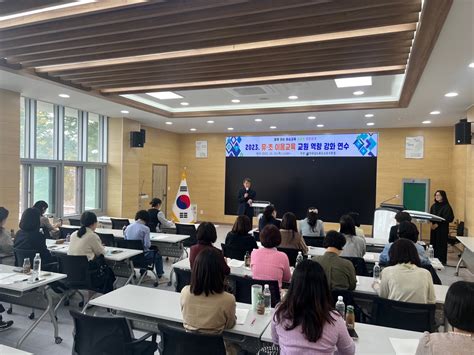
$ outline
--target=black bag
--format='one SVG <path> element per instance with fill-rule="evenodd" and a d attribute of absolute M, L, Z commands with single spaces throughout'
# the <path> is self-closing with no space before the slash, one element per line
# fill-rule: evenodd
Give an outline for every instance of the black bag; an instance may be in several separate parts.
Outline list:
<path fill-rule="evenodd" d="M 99 256 L 89 262 L 89 267 L 92 272 L 91 278 L 92 286 L 97 289 L 102 291 L 100 293 L 107 293 L 113 290 L 113 285 L 116 279 L 113 270 L 106 264 L 105 259 L 103 255 L 99 255 Z"/>

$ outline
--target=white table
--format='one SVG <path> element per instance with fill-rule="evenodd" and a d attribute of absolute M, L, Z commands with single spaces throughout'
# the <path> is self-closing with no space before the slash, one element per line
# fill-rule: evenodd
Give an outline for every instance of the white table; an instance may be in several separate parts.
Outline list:
<path fill-rule="evenodd" d="M 180 293 L 131 285 L 127 285 L 90 301 L 90 304 L 105 308 L 110 308 L 122 312 L 124 316 L 132 321 L 134 328 L 147 331 L 158 331 L 157 326 L 157 321 L 176 323 L 182 324 L 183 319 L 182 316 L 180 302 Z M 271 314 L 259 315 L 251 309 L 251 305 L 242 303 L 237 303 L 237 308 L 244 309 L 250 309 L 244 324 L 237 324 L 234 328 L 224 331 L 224 337 L 243 343 L 252 339 L 258 343 L 262 334 L 271 320 Z M 251 323 L 255 319 L 253 326 Z"/>
<path fill-rule="evenodd" d="M 133 279 L 134 274 L 135 276 L 135 271 L 132 258 L 144 252 L 140 250 L 119 248 L 113 247 L 105 247 L 106 252 L 104 255 L 106 261 L 110 264 L 114 271 L 117 276 L 127 277 L 126 284 L 130 283 Z M 55 240 L 46 239 L 46 244 L 48 248 L 52 253 L 67 254 L 69 249 L 69 243 L 57 244 Z M 125 270 L 120 266 L 126 265 Z"/>
<path fill-rule="evenodd" d="M 5 345 L 0 344 L 0 354 L 3 355 L 34 355 L 31 353 L 27 352 L 14 348 L 9 347 Z"/>
<path fill-rule="evenodd" d="M 359 337 L 358 339 L 354 340 L 356 347 L 356 354 L 396 354 L 394 349 L 390 341 L 390 338 L 412 339 L 418 340 L 422 337 L 423 333 L 379 326 L 361 323 L 356 323 L 355 329 Z M 271 325 L 269 325 L 263 334 L 261 340 L 265 342 L 272 343 L 271 332 Z"/>
<path fill-rule="evenodd" d="M 179 243 L 186 239 L 190 237 L 189 235 L 171 234 L 163 233 L 150 232 L 150 240 L 153 242 L 170 243 L 172 244 Z M 117 238 L 124 238 L 123 231 L 119 229 L 97 228 L 94 233 L 103 234 L 111 234 Z"/>
<path fill-rule="evenodd" d="M 379 261 L 380 253 L 368 252 L 366 252 L 363 258 L 364 258 L 365 262 L 374 264 L 374 263 Z M 317 247 L 313 247 L 312 246 L 308 247 L 309 251 L 308 252 L 308 256 L 318 256 L 322 255 L 326 252 L 326 248 Z"/>
<path fill-rule="evenodd" d="M 112 225 L 111 218 L 116 219 L 127 219 L 127 218 L 118 217 L 102 216 L 98 216 L 97 218 L 98 222 L 102 225 Z M 128 219 L 129 221 L 130 224 L 134 222 L 136 220 L 132 219 Z"/>
<path fill-rule="evenodd" d="M 66 278 L 66 274 L 52 273 L 46 276 L 41 276 L 41 280 L 30 284 L 27 280 L 29 276 L 20 277 L 21 273 L 15 273 L 15 278 L 18 276 L 22 280 L 17 282 L 9 284 L 0 284 L 0 301 L 36 308 L 43 302 L 47 303 L 44 311 L 26 331 L 18 341 L 15 347 L 19 348 L 28 335 L 34 330 L 45 316 L 49 314 L 53 324 L 55 341 L 58 345 L 62 340 L 59 335 L 58 325 L 55 314 L 51 295 L 49 291 L 49 284 L 62 279 Z M 13 273 L 14 266 L 0 265 L 0 273 Z"/>
<path fill-rule="evenodd" d="M 461 263 L 464 262 L 464 263 L 470 272 L 474 273 L 474 238 L 472 237 L 465 237 L 457 236 L 456 238 L 463 244 L 464 248 L 460 259 L 456 267 L 455 275 L 458 276 Z"/>
<path fill-rule="evenodd" d="M 230 266 L 230 273 L 231 275 L 252 277 L 252 273 L 250 268 L 243 266 L 238 267 Z M 172 269 L 176 268 L 179 269 L 186 270 L 190 270 L 190 263 L 189 258 L 185 258 L 172 265 Z M 233 259 L 227 259 L 229 265 L 229 262 Z"/>

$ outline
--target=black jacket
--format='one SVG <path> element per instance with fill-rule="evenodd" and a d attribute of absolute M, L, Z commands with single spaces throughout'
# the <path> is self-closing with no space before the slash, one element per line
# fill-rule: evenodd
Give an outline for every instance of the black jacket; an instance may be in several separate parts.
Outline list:
<path fill-rule="evenodd" d="M 250 217 L 248 218 L 252 218 L 254 214 L 254 209 L 246 202 L 250 199 L 254 200 L 256 196 L 256 192 L 254 190 L 250 189 L 248 191 L 244 188 L 240 188 L 238 194 L 238 202 L 239 202 L 237 215 L 246 215 Z M 244 197 L 245 193 L 249 193 L 247 197 Z"/>
<path fill-rule="evenodd" d="M 229 232 L 226 237 L 225 241 L 225 245 L 228 246 L 236 248 L 248 250 L 257 249 L 258 247 L 254 237 L 248 234 L 246 235 L 238 235 L 237 233 Z"/>
<path fill-rule="evenodd" d="M 52 256 L 46 245 L 46 240 L 44 235 L 38 231 L 34 232 L 27 232 L 20 229 L 16 234 L 14 242 L 14 248 L 17 249 L 30 250 L 40 254 L 43 264 L 47 264 L 56 261 L 56 258 L 52 257 Z M 21 266 L 23 262 L 22 260 L 18 260 L 19 265 Z"/>

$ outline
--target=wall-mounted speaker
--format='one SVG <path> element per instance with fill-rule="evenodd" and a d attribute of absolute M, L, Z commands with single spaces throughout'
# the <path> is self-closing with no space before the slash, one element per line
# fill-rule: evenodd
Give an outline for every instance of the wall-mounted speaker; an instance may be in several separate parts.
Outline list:
<path fill-rule="evenodd" d="M 456 145 L 460 145 L 471 144 L 471 139 L 472 135 L 471 130 L 471 122 L 468 122 L 466 118 L 461 120 L 456 124 L 455 125 L 455 143 Z"/>
<path fill-rule="evenodd" d="M 130 133 L 130 147 L 135 148 L 142 148 L 144 147 L 145 139 L 145 134 L 140 131 L 133 131 L 131 132 Z"/>

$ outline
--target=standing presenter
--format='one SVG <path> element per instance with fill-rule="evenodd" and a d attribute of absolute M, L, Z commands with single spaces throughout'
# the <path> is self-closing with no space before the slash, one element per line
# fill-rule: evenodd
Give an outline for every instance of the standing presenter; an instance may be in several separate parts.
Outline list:
<path fill-rule="evenodd" d="M 239 203 L 238 208 L 238 212 L 237 210 L 238 215 L 245 215 L 249 217 L 251 221 L 254 215 L 254 209 L 252 206 L 253 201 L 256 196 L 256 192 L 251 189 L 251 179 L 246 177 L 243 181 L 243 187 L 239 189 L 238 196 L 238 201 Z"/>

